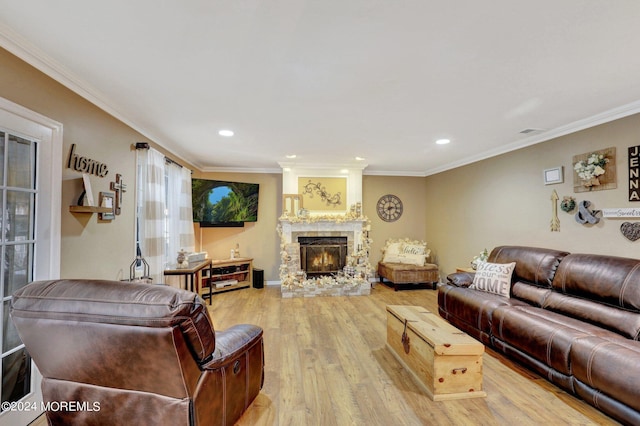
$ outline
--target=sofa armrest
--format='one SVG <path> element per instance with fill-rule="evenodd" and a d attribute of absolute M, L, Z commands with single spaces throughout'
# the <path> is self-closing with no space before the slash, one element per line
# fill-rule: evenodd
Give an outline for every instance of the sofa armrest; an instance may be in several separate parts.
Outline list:
<path fill-rule="evenodd" d="M 469 287 L 473 282 L 474 277 L 476 273 L 464 272 L 457 272 L 448 275 L 447 280 L 449 284 L 459 287 Z"/>

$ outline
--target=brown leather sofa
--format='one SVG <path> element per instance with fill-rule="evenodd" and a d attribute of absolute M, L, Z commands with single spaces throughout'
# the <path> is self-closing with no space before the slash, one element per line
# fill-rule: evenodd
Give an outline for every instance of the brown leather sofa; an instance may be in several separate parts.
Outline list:
<path fill-rule="evenodd" d="M 253 325 L 241 324 L 216 333 L 204 302 L 196 294 L 167 286 L 95 280 L 57 280 L 34 282 L 17 291 L 13 296 L 11 315 L 20 337 L 43 376 L 42 387 L 44 401 L 57 408 L 46 413 L 50 425 L 121 424 L 192 425 L 233 425 L 258 394 L 263 384 L 263 329 Z M 60 402 L 73 404 L 70 410 L 60 409 Z"/>
<path fill-rule="evenodd" d="M 467 288 L 473 281 L 474 273 L 454 273 L 447 277 L 447 282 L 438 288 L 439 314 L 455 326 L 509 357 L 530 368 L 546 379 L 604 412 L 624 424 L 640 424 L 640 289 L 640 260 L 601 255 L 575 254 L 540 248 L 502 246 L 494 249 L 487 260 L 492 263 L 516 263 L 512 278 L 510 298 Z"/>

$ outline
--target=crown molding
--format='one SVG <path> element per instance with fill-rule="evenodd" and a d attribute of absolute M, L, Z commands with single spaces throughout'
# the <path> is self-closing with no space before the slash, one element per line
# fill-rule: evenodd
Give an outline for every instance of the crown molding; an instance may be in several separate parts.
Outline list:
<path fill-rule="evenodd" d="M 424 176 L 432 175 L 467 165 L 513 151 L 557 138 L 583 130 L 620 119 L 640 112 L 640 101 L 634 101 L 634 102 L 567 124 L 521 140 L 513 142 L 495 149 L 486 151 L 474 156 L 470 156 L 457 161 L 446 164 L 439 167 L 429 169 L 424 172 Z"/>
<path fill-rule="evenodd" d="M 252 173 L 275 174 L 282 174 L 282 169 L 278 168 L 254 168 L 232 167 L 198 167 L 198 170 L 202 172 L 232 173 Z"/>

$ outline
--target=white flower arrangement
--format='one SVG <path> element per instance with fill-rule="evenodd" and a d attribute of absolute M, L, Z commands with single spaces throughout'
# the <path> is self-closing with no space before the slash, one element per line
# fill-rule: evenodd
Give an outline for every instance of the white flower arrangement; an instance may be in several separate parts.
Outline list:
<path fill-rule="evenodd" d="M 573 166 L 575 171 L 581 179 L 585 181 L 589 181 L 592 179 L 605 174 L 605 165 L 610 161 L 602 154 L 593 153 L 588 156 L 587 160 L 579 161 Z"/>

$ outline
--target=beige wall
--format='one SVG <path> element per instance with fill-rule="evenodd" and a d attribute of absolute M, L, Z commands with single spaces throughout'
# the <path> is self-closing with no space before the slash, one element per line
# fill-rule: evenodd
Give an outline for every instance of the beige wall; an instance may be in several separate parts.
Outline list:
<path fill-rule="evenodd" d="M 245 227 L 216 228 L 201 228 L 195 223 L 196 250 L 206 251 L 212 259 L 228 259 L 230 255 L 230 250 L 239 244 L 240 256 L 254 258 L 253 266 L 264 270 L 266 281 L 279 280 L 279 270 L 280 260 L 279 239 L 276 228 L 278 222 L 278 218 L 282 213 L 282 174 L 233 173 L 194 173 L 193 177 L 209 179 L 253 183 L 260 184 L 258 215 L 258 221 L 254 223 L 245 223 Z"/>
<path fill-rule="evenodd" d="M 640 207 L 640 203 L 628 202 L 628 147 L 640 145 L 640 115 L 635 115 L 533 146 L 432 176 L 426 177 L 426 201 L 429 208 L 425 212 L 427 233 L 431 248 L 436 250 L 443 275 L 455 271 L 455 267 L 468 267 L 472 258 L 486 247 L 490 250 L 497 245 L 526 245 L 559 249 L 576 252 L 617 255 L 640 258 L 640 242 L 633 243 L 622 236 L 619 228 L 624 219 L 601 219 L 597 225 L 585 226 L 576 222 L 573 215 L 558 209 L 560 232 L 550 232 L 550 225 L 552 214 L 551 194 L 555 188 L 561 200 L 564 196 L 574 196 L 577 201 L 590 200 L 594 209 L 632 207 Z M 617 189 L 577 193 L 573 193 L 573 156 L 613 146 L 617 149 Z M 564 165 L 564 183 L 544 186 L 543 181 L 543 169 Z"/>
<path fill-rule="evenodd" d="M 423 196 L 426 191 L 426 183 L 423 177 L 370 176 L 369 176 L 364 175 L 363 180 L 363 212 L 370 220 L 372 229 L 370 235 L 373 241 L 371 249 L 370 261 L 374 268 L 381 257 L 381 250 L 386 240 L 390 238 L 407 238 L 427 241 L 428 245 L 431 246 L 426 229 L 425 215 L 429 208 L 427 197 Z M 392 194 L 398 196 L 402 202 L 404 211 L 401 217 L 396 222 L 386 222 L 379 218 L 376 211 L 376 205 L 379 198 L 387 194 Z"/>
<path fill-rule="evenodd" d="M 132 144 L 143 139 L 141 135 L 6 51 L 0 48 L 0 96 L 59 122 L 63 124 L 63 181 L 61 197 L 62 202 L 61 277 L 120 279 L 124 270 L 128 278 L 128 266 L 133 259 L 134 249 L 134 185 L 135 155 L 131 148 Z M 66 168 L 66 161 L 70 147 L 75 142 L 77 154 L 108 164 L 109 174 L 103 178 L 92 176 L 91 181 L 96 203 L 99 191 L 108 191 L 110 182 L 114 180 L 116 172 L 121 174 L 129 189 L 124 196 L 121 215 L 111 222 L 98 223 L 97 215 L 69 213 L 69 205 L 75 205 L 82 188 L 81 174 Z"/>

